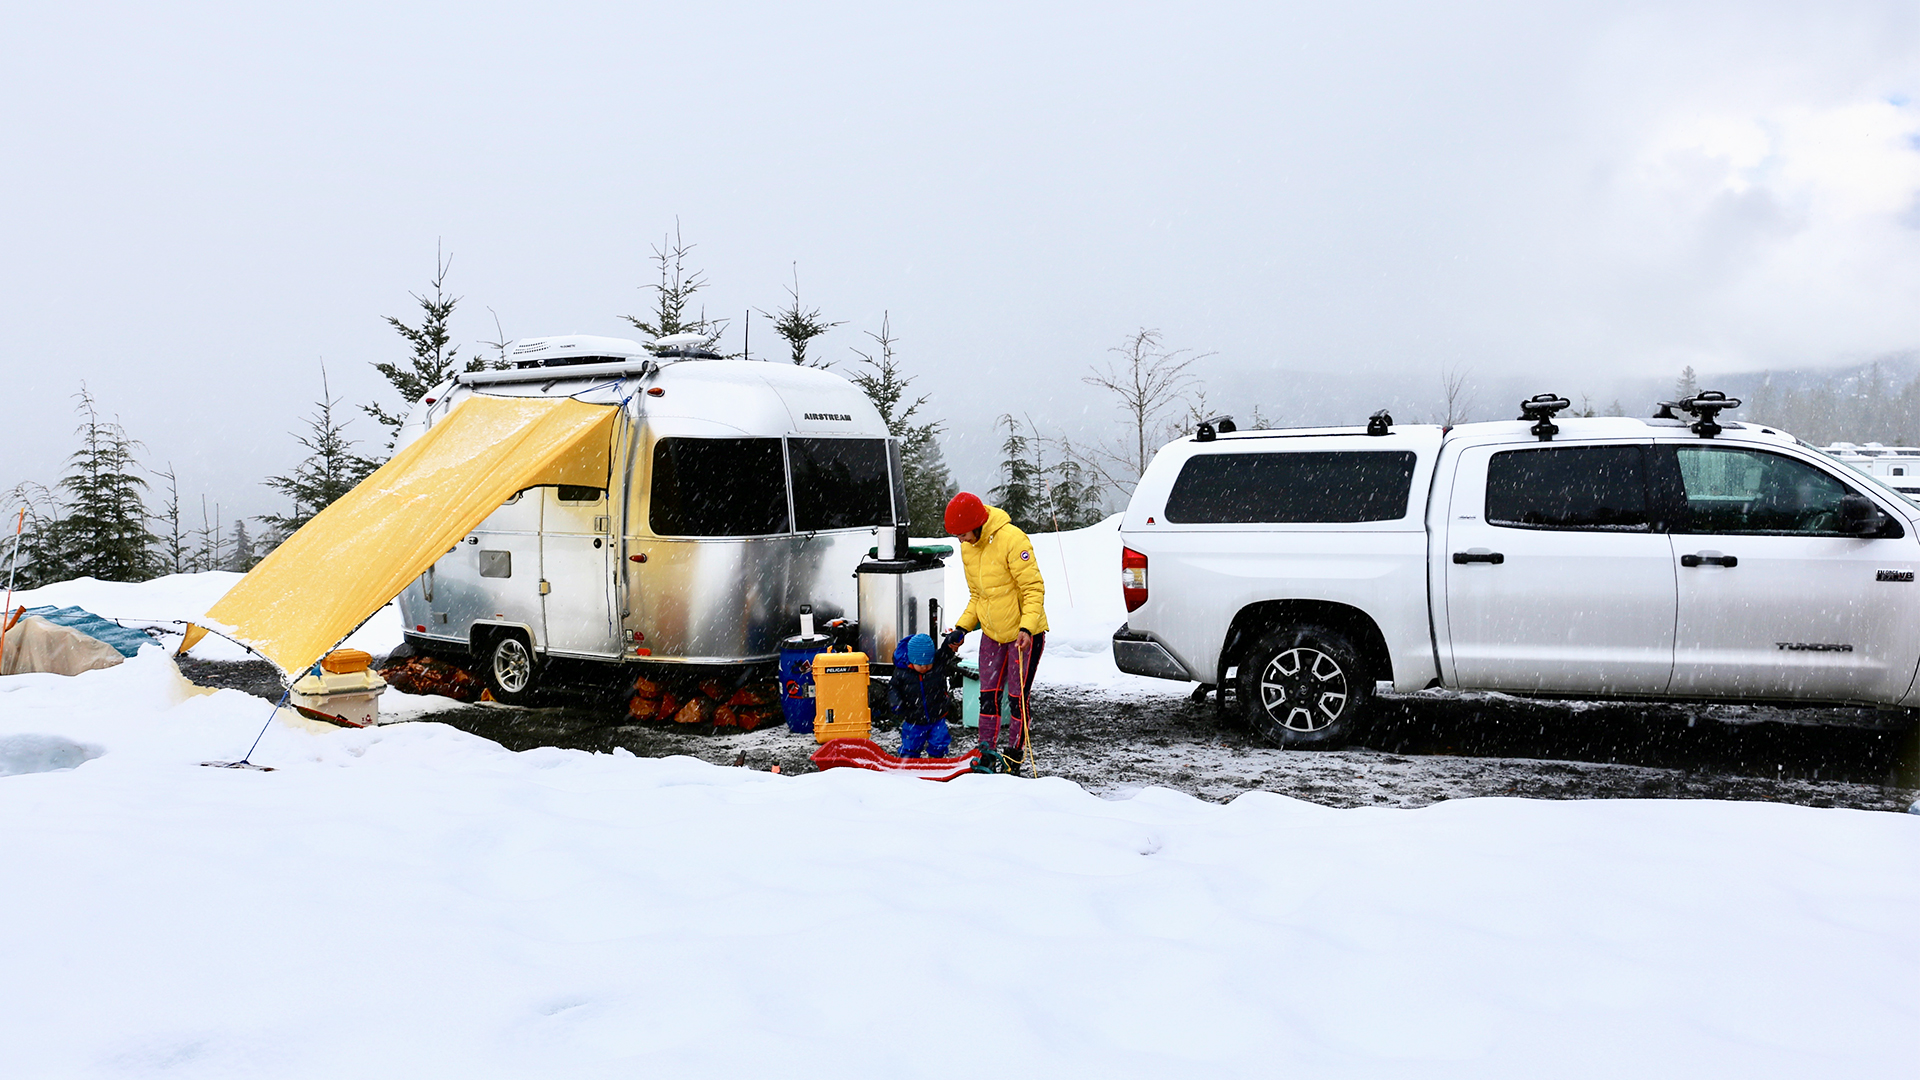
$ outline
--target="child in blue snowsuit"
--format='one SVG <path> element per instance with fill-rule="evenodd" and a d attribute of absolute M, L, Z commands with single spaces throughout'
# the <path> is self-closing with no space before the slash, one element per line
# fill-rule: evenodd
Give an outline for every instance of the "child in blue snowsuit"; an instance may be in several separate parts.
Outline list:
<path fill-rule="evenodd" d="M 947 668 L 954 651 L 936 646 L 932 638 L 925 634 L 917 634 L 899 642 L 895 651 L 888 697 L 891 716 L 901 723 L 901 747 L 899 757 L 947 757 L 951 741 L 948 720 L 955 718 L 954 706 L 947 687 Z"/>

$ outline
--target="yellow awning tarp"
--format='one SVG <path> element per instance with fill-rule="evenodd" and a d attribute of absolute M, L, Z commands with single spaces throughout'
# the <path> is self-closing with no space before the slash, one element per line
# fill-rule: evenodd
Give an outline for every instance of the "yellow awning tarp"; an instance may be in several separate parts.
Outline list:
<path fill-rule="evenodd" d="M 305 671 L 433 564 L 516 491 L 539 485 L 608 486 L 616 406 L 587 404 L 568 398 L 506 398 L 474 395 L 459 403 L 445 418 L 279 545 L 211 608 L 205 623 L 248 645 L 292 676 Z"/>

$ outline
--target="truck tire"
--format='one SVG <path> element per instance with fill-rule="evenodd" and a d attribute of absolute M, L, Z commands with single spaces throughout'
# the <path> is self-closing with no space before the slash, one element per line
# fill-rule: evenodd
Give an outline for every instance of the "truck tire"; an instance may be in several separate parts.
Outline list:
<path fill-rule="evenodd" d="M 493 698 L 502 703 L 513 705 L 526 705 L 532 702 L 537 687 L 539 663 L 530 643 L 524 634 L 510 631 L 496 635 L 487 645 L 482 656 L 482 673 Z"/>
<path fill-rule="evenodd" d="M 1366 708 L 1374 685 L 1357 651 L 1343 634 L 1321 626 L 1304 625 L 1278 628 L 1256 640 L 1240 666 L 1238 692 L 1252 733 L 1274 745 L 1285 747 L 1326 747 L 1340 744 L 1350 736 L 1354 719 Z"/>

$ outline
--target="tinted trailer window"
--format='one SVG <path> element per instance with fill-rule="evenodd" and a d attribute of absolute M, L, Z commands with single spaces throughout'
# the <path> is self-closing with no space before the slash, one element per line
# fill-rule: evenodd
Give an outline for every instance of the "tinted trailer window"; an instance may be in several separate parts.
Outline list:
<path fill-rule="evenodd" d="M 1406 516 L 1416 456 L 1412 451 L 1371 451 L 1363 452 L 1288 452 L 1207 454 L 1190 458 L 1175 481 L 1163 514 L 1168 522 L 1187 524 L 1292 523 L 1352 523 L 1397 520 Z"/>
<path fill-rule="evenodd" d="M 792 438 L 788 440 L 796 529 L 801 532 L 893 524 L 893 486 L 890 478 L 888 440 L 881 439 Z"/>
<path fill-rule="evenodd" d="M 656 442 L 653 458 L 649 521 L 652 532 L 662 536 L 757 536 L 787 532 L 787 504 L 781 440 L 774 438 L 708 438 L 668 437 Z"/>

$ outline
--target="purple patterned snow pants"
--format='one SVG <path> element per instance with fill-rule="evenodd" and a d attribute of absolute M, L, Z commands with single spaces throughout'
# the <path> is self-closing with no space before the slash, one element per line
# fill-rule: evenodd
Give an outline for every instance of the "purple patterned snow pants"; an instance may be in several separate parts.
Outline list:
<path fill-rule="evenodd" d="M 979 653 L 981 706 L 979 736 L 980 746 L 998 749 L 1002 717 L 1001 700 L 1005 690 L 1009 750 L 1026 746 L 1027 696 L 1044 649 L 1045 632 L 1032 636 L 1030 649 L 1022 649 L 1016 642 L 999 643 L 983 633 Z"/>

